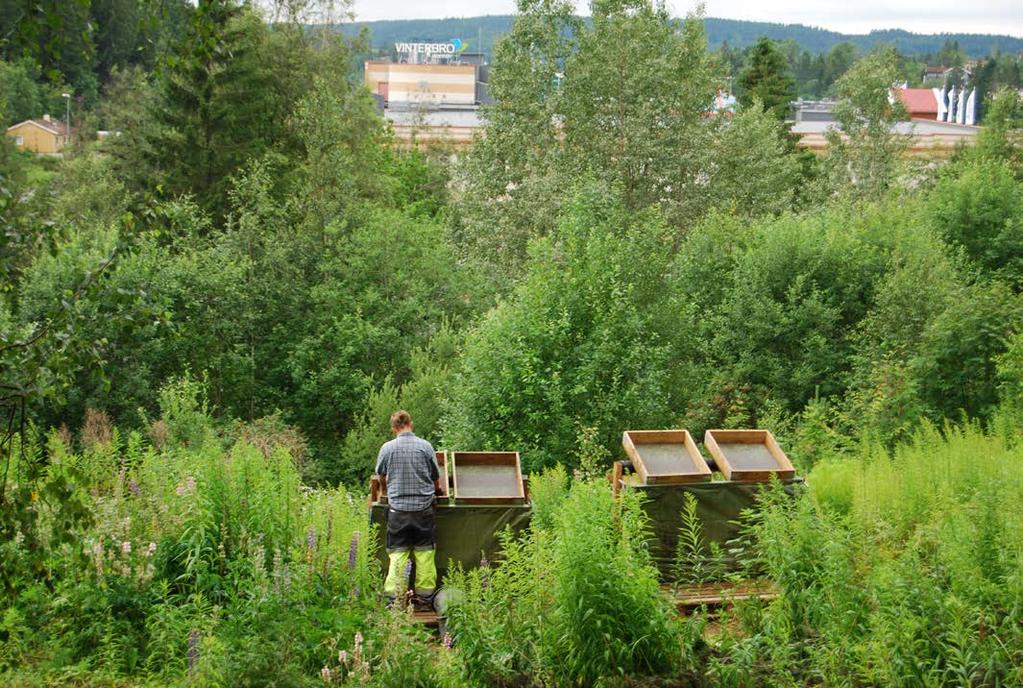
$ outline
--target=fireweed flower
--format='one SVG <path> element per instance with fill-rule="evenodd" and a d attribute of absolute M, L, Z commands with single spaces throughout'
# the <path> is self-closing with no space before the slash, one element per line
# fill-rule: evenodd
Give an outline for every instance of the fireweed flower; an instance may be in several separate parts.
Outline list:
<path fill-rule="evenodd" d="M 338 662 L 343 665 L 347 663 L 348 659 L 348 655 L 346 650 L 340 650 L 338 654 Z"/>
<path fill-rule="evenodd" d="M 363 641 L 363 637 L 361 632 L 356 632 L 354 639 L 354 647 L 357 654 L 361 652 Z"/>
<path fill-rule="evenodd" d="M 306 545 L 309 550 L 315 550 L 317 543 L 317 534 L 315 528 L 310 528 L 307 533 L 306 540 Z"/>
<path fill-rule="evenodd" d="M 443 647 L 450 650 L 453 645 L 453 639 L 450 633 L 446 632 L 443 637 L 442 641 Z"/>
<path fill-rule="evenodd" d="M 178 485 L 175 490 L 177 495 L 180 497 L 184 496 L 186 492 L 186 489 L 184 485 Z"/>
<path fill-rule="evenodd" d="M 330 682 L 331 678 L 331 670 L 326 666 L 322 666 L 320 674 L 322 680 L 326 682 Z"/>
<path fill-rule="evenodd" d="M 155 542 L 150 542 L 146 551 L 146 556 L 152 556 L 156 553 L 157 546 Z"/>
<path fill-rule="evenodd" d="M 129 483 L 129 490 L 131 494 L 135 497 L 140 496 L 141 490 L 137 482 L 133 478 Z"/>
<path fill-rule="evenodd" d="M 198 629 L 192 629 L 188 639 L 188 646 L 187 655 L 189 672 L 194 673 L 199 660 L 199 647 L 200 635 Z"/>
<path fill-rule="evenodd" d="M 348 555 L 348 567 L 350 570 L 354 570 L 356 566 L 358 548 L 360 533 L 357 531 L 353 532 Z"/>
<path fill-rule="evenodd" d="M 490 568 L 490 564 L 489 560 L 485 557 L 483 557 L 480 562 L 480 567 L 486 569 Z"/>
<path fill-rule="evenodd" d="M 130 541 L 124 541 L 121 546 L 122 552 L 129 555 L 132 551 L 132 546 Z"/>

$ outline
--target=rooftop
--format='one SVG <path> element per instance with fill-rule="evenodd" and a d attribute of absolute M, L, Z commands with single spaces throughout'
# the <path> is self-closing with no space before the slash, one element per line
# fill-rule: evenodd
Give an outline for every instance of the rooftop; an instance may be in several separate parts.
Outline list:
<path fill-rule="evenodd" d="M 66 135 L 66 127 L 64 122 L 58 119 L 51 118 L 49 115 L 44 115 L 43 118 L 36 118 L 27 120 L 14 124 L 7 128 L 8 131 L 26 124 L 33 124 L 55 135 L 62 136 Z"/>
<path fill-rule="evenodd" d="M 929 88 L 901 88 L 893 90 L 902 102 L 908 113 L 922 113 L 937 114 L 938 110 L 938 103 L 933 91 Z"/>

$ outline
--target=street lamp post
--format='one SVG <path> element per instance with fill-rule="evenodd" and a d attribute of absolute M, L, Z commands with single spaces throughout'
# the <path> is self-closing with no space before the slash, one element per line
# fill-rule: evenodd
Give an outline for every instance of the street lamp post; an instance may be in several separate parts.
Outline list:
<path fill-rule="evenodd" d="M 61 96 L 66 100 L 65 139 L 65 144 L 70 144 L 70 104 L 71 94 L 67 93 L 62 93 Z"/>

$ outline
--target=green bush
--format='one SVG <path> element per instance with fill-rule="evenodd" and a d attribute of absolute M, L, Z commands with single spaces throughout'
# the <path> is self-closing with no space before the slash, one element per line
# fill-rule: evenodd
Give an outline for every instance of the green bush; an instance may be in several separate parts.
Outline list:
<path fill-rule="evenodd" d="M 854 459 L 820 462 L 808 476 L 811 498 L 791 501 L 778 488 L 766 495 L 759 518 L 753 525 L 758 562 L 783 591 L 780 597 L 746 619 L 752 622 L 726 642 L 727 654 L 714 659 L 708 675 L 740 683 L 915 686 L 924 685 L 1013 685 L 1020 680 L 1018 657 L 1023 645 L 1017 614 L 1020 589 L 1020 557 L 1023 528 L 1012 506 L 1023 494 L 1020 449 L 971 425 L 958 429 L 947 427 L 942 434 L 926 426 L 892 456 L 868 443 Z"/>
<path fill-rule="evenodd" d="M 1018 288 L 1023 282 L 1023 190 L 1010 165 L 999 161 L 978 161 L 947 170 L 929 197 L 929 212 L 941 236 L 953 246 L 963 249 L 968 257 L 987 273 L 998 275 Z"/>
<path fill-rule="evenodd" d="M 622 427 L 639 427 L 668 421 L 669 338 L 676 329 L 662 306 L 667 295 L 666 271 L 671 249 L 666 229 L 652 213 L 631 218 L 592 189 L 580 195 L 554 237 L 536 243 L 531 268 L 509 299 L 498 304 L 466 337 L 460 368 L 456 377 L 445 427 L 447 444 L 484 449 L 517 448 L 523 455 L 523 469 L 529 473 L 568 460 L 576 454 L 580 426 L 597 428 L 598 443 L 610 451 L 619 444 Z"/>
<path fill-rule="evenodd" d="M 680 642 L 670 602 L 661 595 L 656 572 L 645 549 L 646 519 L 635 493 L 625 492 L 617 503 L 612 500 L 609 486 L 603 483 L 582 482 L 574 484 L 556 520 L 558 536 L 552 546 L 556 574 L 553 583 L 554 607 L 550 622 L 551 642 L 547 659 L 552 672 L 568 683 L 592 684 L 603 677 L 664 674 L 676 667 L 680 659 Z"/>

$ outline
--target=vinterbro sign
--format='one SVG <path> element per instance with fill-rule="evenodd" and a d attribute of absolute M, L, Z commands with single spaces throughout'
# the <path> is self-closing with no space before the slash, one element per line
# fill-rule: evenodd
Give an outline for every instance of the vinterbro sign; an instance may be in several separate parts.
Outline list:
<path fill-rule="evenodd" d="M 443 54 L 452 55 L 460 53 L 464 51 L 465 47 L 460 39 L 456 38 L 444 43 L 402 42 L 395 42 L 395 51 L 400 54 Z"/>

